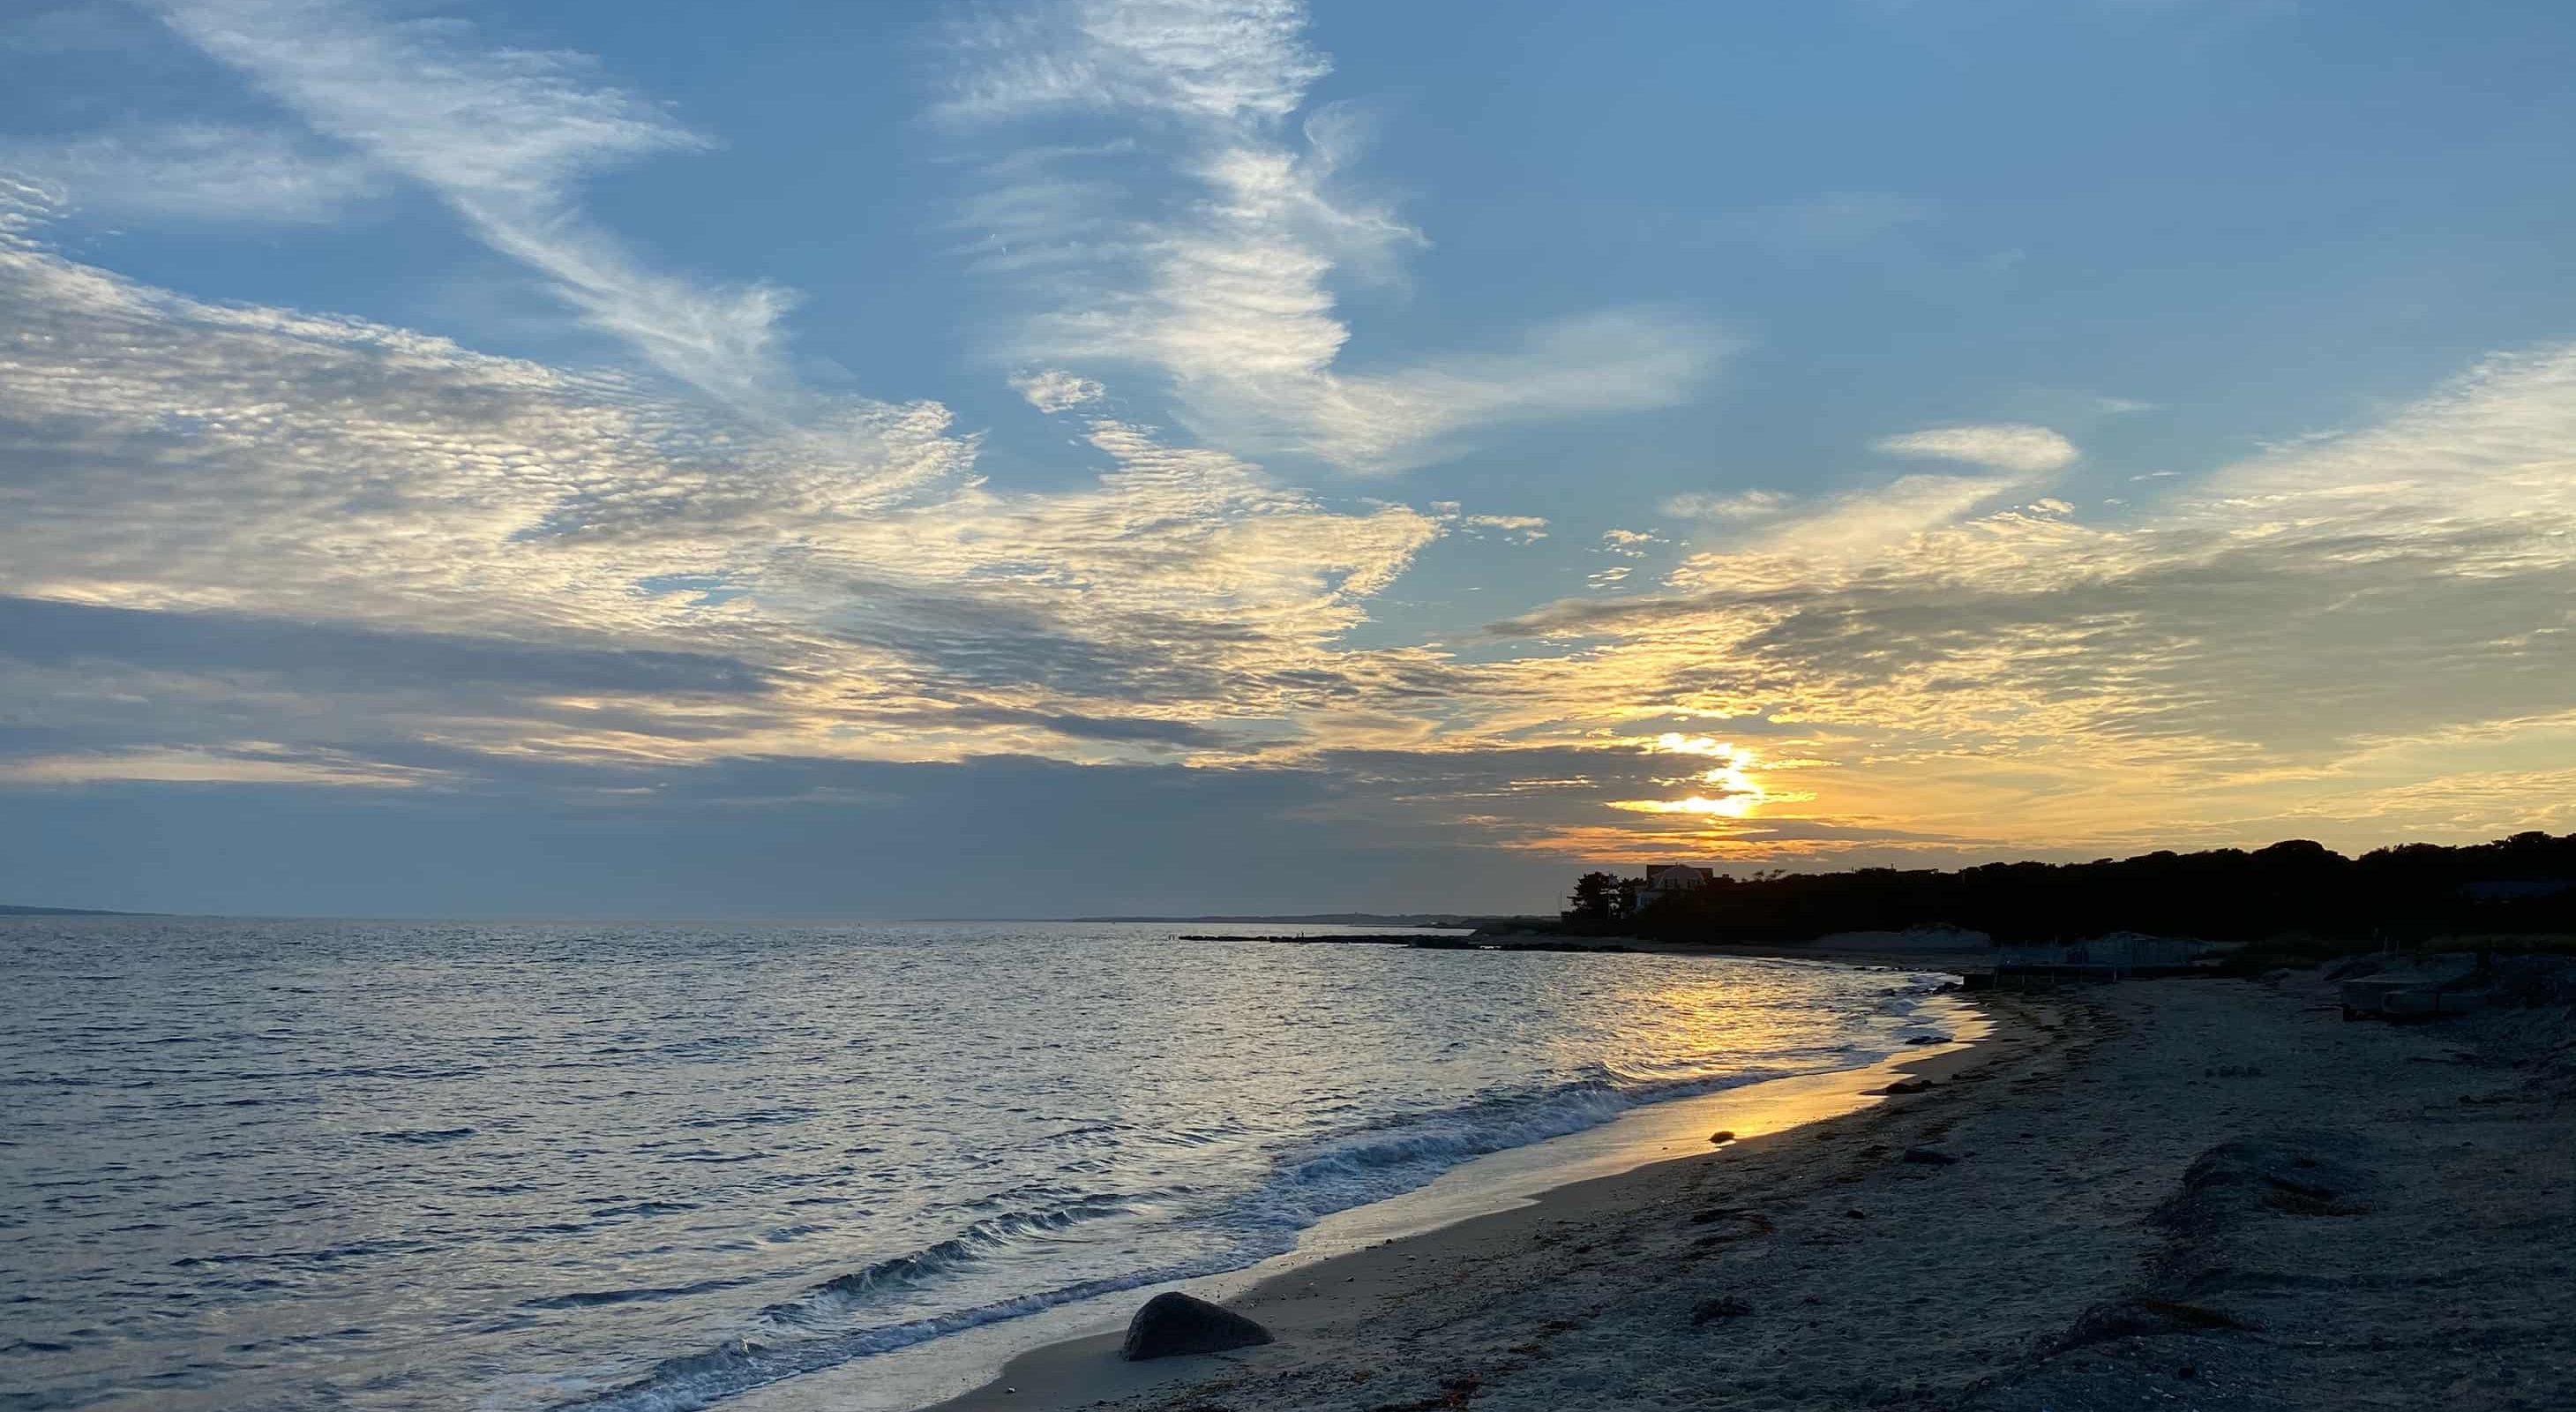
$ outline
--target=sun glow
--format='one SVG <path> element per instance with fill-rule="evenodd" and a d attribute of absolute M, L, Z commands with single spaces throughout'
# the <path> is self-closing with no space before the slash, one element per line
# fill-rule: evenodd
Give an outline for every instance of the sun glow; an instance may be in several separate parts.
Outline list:
<path fill-rule="evenodd" d="M 1666 732 L 1654 738 L 1648 748 L 1657 753 L 1666 753 L 1732 757 L 1740 753 L 1731 743 L 1718 740 L 1709 736 L 1686 736 L 1677 732 Z"/>
<path fill-rule="evenodd" d="M 1759 762 L 1752 752 L 1709 736 L 1687 736 L 1670 731 L 1655 738 L 1647 748 L 1656 753 L 1693 755 L 1711 759 L 1717 762 L 1697 775 L 1698 783 L 1714 788 L 1679 799 L 1613 801 L 1610 807 L 1631 812 L 1670 815 L 1692 815 L 1738 819 L 1746 817 L 1770 796 L 1750 771 Z"/>
<path fill-rule="evenodd" d="M 1737 818 L 1744 817 L 1756 801 L 1750 797 L 1734 796 L 1716 798 L 1694 795 L 1678 800 L 1644 800 L 1614 801 L 1610 807 L 1631 812 L 1659 814 L 1689 814 Z"/>

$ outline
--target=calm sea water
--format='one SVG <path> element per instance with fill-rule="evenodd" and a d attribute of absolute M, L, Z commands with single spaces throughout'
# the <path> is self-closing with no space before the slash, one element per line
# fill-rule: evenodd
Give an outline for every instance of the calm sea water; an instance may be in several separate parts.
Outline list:
<path fill-rule="evenodd" d="M 1639 1104 L 1767 1077 L 1855 1066 L 1894 1052 L 1933 1023 L 1915 1008 L 1936 977 L 1705 958 L 1448 952 L 1175 940 L 1173 927 L 1036 924 L 738 928 L 101 919 L 1 921 L 0 1407 L 157 1409 L 686 1408 L 1073 1299 L 1237 1267 L 1288 1249 L 1319 1216 L 1415 1188 L 1469 1157 L 1588 1127 Z"/>

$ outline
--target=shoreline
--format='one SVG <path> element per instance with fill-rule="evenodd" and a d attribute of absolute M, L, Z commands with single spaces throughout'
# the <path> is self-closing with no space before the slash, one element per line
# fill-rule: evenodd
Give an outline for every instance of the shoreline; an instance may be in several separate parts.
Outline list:
<path fill-rule="evenodd" d="M 1409 1266 L 1488 1241 L 1522 1238 L 1539 1225 L 1583 1220 L 1603 1203 L 1622 1201 L 1635 1181 L 1668 1168 L 1791 1149 L 1818 1126 L 1914 1101 L 1917 1095 L 1889 1093 L 1889 1085 L 1910 1079 L 1946 1085 L 2016 1048 L 2045 1043 L 2047 1033 L 2024 1028 L 2018 1009 L 1999 1016 L 1996 1007 L 1952 993 L 1942 997 L 1981 1029 L 1968 1037 L 1848 1069 L 1777 1078 L 1639 1108 L 1597 1128 L 1475 1158 L 1416 1192 L 1336 1213 L 1310 1230 L 1298 1249 L 1230 1274 L 1125 1293 L 1115 1313 L 1116 1327 L 1052 1339 L 1011 1357 L 982 1385 L 920 1408 L 918 1412 L 1041 1412 L 1178 1389 L 1230 1370 L 1242 1355 L 1172 1358 L 1139 1365 L 1116 1355 L 1126 1317 L 1160 1288 L 1179 1288 L 1254 1316 L 1286 1341 L 1316 1301 L 1382 1289 Z M 1808 960 L 1939 972 L 1943 968 L 1904 961 L 1714 951 L 1640 942 L 1637 949 L 1760 960 Z M 1442 1186 L 1485 1185 L 1488 1209 L 1416 1223 L 1408 1209 L 1436 1205 Z M 1741 1134 L 1724 1144 L 1711 1145 L 1717 1129 Z"/>
<path fill-rule="evenodd" d="M 1226 1302 L 1269 1327 L 1276 1343 L 1208 1357 L 1122 1365 L 1109 1337 L 1039 1348 L 940 1412 L 1096 1406 L 1117 1411 L 1569 1412 L 1666 1405 L 1800 1412 L 1895 1406 L 1979 1412 L 2108 1412 L 2165 1405 L 2284 1412 L 2363 1406 L 2499 1411 L 2576 1404 L 2576 1011 L 2560 1000 L 2409 1025 L 2345 1021 L 2334 981 L 2312 970 L 2249 979 L 2169 978 L 1976 1000 L 2003 1023 L 1935 1087 L 1838 1117 L 1550 1192 L 1535 1204 L 1274 1275 Z"/>
<path fill-rule="evenodd" d="M 1622 934 L 1563 934 L 1531 932 L 1448 934 L 1351 933 L 1347 934 L 1223 936 L 1184 934 L 1175 938 L 1182 941 L 1248 940 L 1287 945 L 1382 945 L 1441 951 L 1460 950 L 1652 955 L 1808 962 L 1925 971 L 1975 971 L 1994 965 L 1998 948 L 1983 933 L 1951 931 L 1835 933 L 1796 941 L 1744 942 L 1675 941 Z"/>

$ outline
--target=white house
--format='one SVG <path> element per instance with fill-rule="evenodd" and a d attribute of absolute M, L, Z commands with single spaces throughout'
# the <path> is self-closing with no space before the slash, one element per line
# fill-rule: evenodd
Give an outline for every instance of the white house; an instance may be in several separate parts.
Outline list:
<path fill-rule="evenodd" d="M 1640 910 L 1676 893 L 1696 890 L 1710 885 L 1714 877 L 1712 870 L 1694 865 L 1680 864 L 1651 864 L 1646 867 L 1645 887 L 1637 903 Z"/>

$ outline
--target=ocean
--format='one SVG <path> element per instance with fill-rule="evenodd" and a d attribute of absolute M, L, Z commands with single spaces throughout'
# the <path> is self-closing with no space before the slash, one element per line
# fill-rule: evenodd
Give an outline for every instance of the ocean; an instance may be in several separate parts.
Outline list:
<path fill-rule="evenodd" d="M 1761 1080 L 1868 1065 L 1941 1028 L 1937 975 L 1707 957 L 1421 950 L 1177 939 L 1180 931 L 1273 930 L 1107 924 L 649 925 L 1 918 L 0 1409 L 677 1409 L 710 1406 L 827 1371 L 843 1382 L 897 1349 L 915 1367 L 962 1333 L 1083 1300 L 1241 1268 L 1287 1251 L 1324 1216 L 1415 1190 L 1469 1159 L 1596 1126 L 1645 1105 Z"/>

